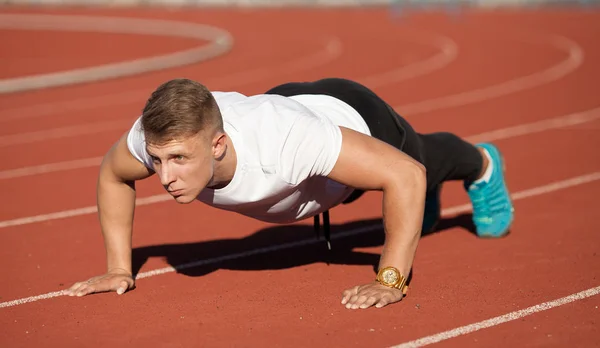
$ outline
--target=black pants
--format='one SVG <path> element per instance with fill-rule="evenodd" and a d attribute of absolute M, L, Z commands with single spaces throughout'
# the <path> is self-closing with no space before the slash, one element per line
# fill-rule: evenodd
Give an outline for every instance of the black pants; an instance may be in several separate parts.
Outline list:
<path fill-rule="evenodd" d="M 443 132 L 428 134 L 418 134 L 408 122 L 399 115 L 384 101 L 365 86 L 349 80 L 337 78 L 329 78 L 311 82 L 294 82 L 276 86 L 265 93 L 270 94 L 276 94 L 286 96 L 305 94 L 324 94 L 340 99 L 354 108 L 363 118 L 371 131 L 371 135 L 399 149 L 424 165 L 427 171 L 427 191 L 431 192 L 445 181 L 453 180 L 474 181 L 480 173 L 483 164 L 481 155 L 475 146 L 464 141 L 454 134 Z M 359 196 L 359 191 L 346 202 L 354 200 Z"/>

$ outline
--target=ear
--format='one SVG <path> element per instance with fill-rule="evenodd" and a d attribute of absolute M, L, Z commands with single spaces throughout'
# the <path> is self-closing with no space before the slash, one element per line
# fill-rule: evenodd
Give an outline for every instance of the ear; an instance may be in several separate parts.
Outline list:
<path fill-rule="evenodd" d="M 217 133 L 213 139 L 212 144 L 212 148 L 213 156 L 217 159 L 219 159 L 223 157 L 225 153 L 226 149 L 226 139 L 227 135 L 224 133 L 221 132 Z"/>

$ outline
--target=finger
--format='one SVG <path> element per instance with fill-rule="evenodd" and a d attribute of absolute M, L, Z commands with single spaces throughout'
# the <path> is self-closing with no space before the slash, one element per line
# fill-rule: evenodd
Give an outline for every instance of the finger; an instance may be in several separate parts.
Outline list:
<path fill-rule="evenodd" d="M 351 308 L 354 309 L 358 309 L 361 305 L 367 301 L 368 297 L 363 295 L 359 295 L 355 302 L 353 303 Z"/>
<path fill-rule="evenodd" d="M 73 290 L 79 287 L 82 283 L 83 282 L 77 282 L 73 284 L 68 290 L 72 291 Z"/>
<path fill-rule="evenodd" d="M 370 307 L 378 301 L 378 298 L 374 296 L 370 296 L 364 303 L 360 305 L 361 310 L 362 309 L 365 309 Z"/>
<path fill-rule="evenodd" d="M 73 296 L 77 293 L 77 291 L 86 283 L 78 282 L 77 282 L 67 290 L 68 295 Z"/>
<path fill-rule="evenodd" d="M 358 299 L 359 296 L 357 295 L 353 295 L 346 304 L 346 308 L 350 309 Z"/>
<path fill-rule="evenodd" d="M 75 294 L 76 296 L 80 297 L 85 295 L 89 293 L 90 292 L 88 292 L 91 287 L 89 284 L 83 284 L 82 286 L 78 288 Z"/>
<path fill-rule="evenodd" d="M 120 295 L 126 292 L 128 289 L 130 285 L 127 281 L 124 280 L 120 282 L 119 286 L 116 291 L 118 295 Z"/>
<path fill-rule="evenodd" d="M 346 304 L 350 299 L 353 295 L 356 295 L 358 290 L 358 286 L 355 286 L 354 288 L 346 290 L 343 293 L 342 304 Z"/>
<path fill-rule="evenodd" d="M 377 307 L 375 308 L 381 308 L 389 304 L 390 301 L 389 301 L 388 297 L 384 297 L 380 299 L 375 306 Z"/>

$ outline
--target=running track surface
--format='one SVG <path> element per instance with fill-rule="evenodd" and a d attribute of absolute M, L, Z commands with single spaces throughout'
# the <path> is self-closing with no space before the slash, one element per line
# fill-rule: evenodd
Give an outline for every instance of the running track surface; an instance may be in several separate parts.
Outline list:
<path fill-rule="evenodd" d="M 327 253 L 324 241 L 316 242 L 310 221 L 280 228 L 195 204 L 181 207 L 169 200 L 137 207 L 134 238 L 135 262 L 144 278 L 137 281 L 137 289 L 119 297 L 113 293 L 77 298 L 58 296 L 21 304 L 11 301 L 59 291 L 104 271 L 104 252 L 97 219 L 93 213 L 37 222 L 25 219 L 19 225 L 0 228 L 1 269 L 0 347 L 194 346 L 389 347 L 465 326 L 600 286 L 600 269 L 598 213 L 600 126 L 597 116 L 600 48 L 596 36 L 600 28 L 599 13 L 573 10 L 536 11 L 470 12 L 458 22 L 433 12 L 393 21 L 385 9 L 355 10 L 200 10 L 172 11 L 146 10 L 56 10 L 5 8 L 3 13 L 38 13 L 171 19 L 212 25 L 228 31 L 235 40 L 230 53 L 198 64 L 112 80 L 0 96 L 0 171 L 8 170 L 100 157 L 138 115 L 148 93 L 165 79 L 182 76 L 204 81 L 213 89 L 231 89 L 256 94 L 282 82 L 340 76 L 365 81 L 409 119 L 420 132 L 450 131 L 466 137 L 508 128 L 496 142 L 506 156 L 510 190 L 521 195 L 515 202 L 517 218 L 511 235 L 499 240 L 480 240 L 469 232 L 469 209 L 449 209 L 438 233 L 421 238 L 409 296 L 399 303 L 381 309 L 347 310 L 339 303 L 343 289 L 371 280 L 382 242 L 380 194 L 370 193 L 354 204 L 332 210 L 333 252 Z M 193 40 L 150 36 L 4 29 L 1 79 L 86 67 L 178 51 L 198 44 Z M 439 346 L 592 346 L 599 343 L 600 296 L 591 296 L 504 323 L 494 320 L 489 328 L 452 338 L 443 335 Z M 88 164 L 46 173 L 22 172 L 0 179 L 1 222 L 95 205 L 96 164 Z M 469 202 L 459 183 L 449 183 L 442 194 L 445 209 Z M 139 185 L 139 198 L 163 193 L 155 177 Z M 197 260 L 208 260 L 201 265 L 156 275 L 146 272 Z M 585 117 L 585 121 L 569 123 L 562 116 Z M 546 186 L 553 183 L 572 183 L 573 187 Z M 368 231 L 345 236 L 361 227 Z M 306 239 L 305 245 L 292 244 Z"/>

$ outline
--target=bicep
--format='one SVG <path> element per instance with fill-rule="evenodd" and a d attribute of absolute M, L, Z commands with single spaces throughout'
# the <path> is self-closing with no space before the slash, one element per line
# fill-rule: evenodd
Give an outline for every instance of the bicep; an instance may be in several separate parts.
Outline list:
<path fill-rule="evenodd" d="M 123 182 L 141 180 L 146 178 L 154 174 L 154 172 L 148 168 L 141 162 L 132 155 L 128 147 L 127 141 L 128 133 L 125 133 L 111 148 L 105 156 L 101 165 L 101 175 L 107 176 L 116 180 L 123 181 Z"/>
<path fill-rule="evenodd" d="M 347 128 L 340 127 L 342 136 L 342 144 L 337 160 L 333 168 L 327 176 L 333 180 L 345 185 L 364 190 L 383 190 L 388 186 L 400 182 L 404 174 L 425 178 L 425 168 L 420 163 L 396 148 L 380 140 Z"/>

